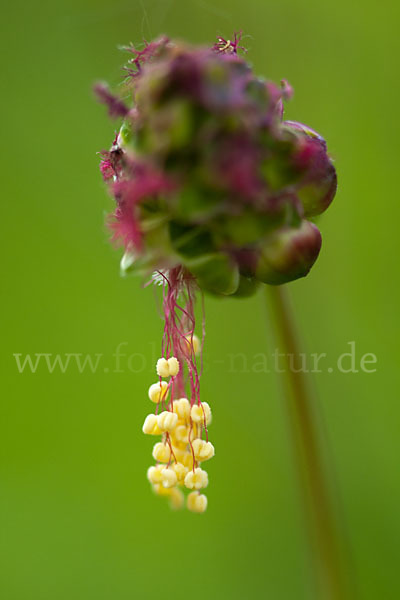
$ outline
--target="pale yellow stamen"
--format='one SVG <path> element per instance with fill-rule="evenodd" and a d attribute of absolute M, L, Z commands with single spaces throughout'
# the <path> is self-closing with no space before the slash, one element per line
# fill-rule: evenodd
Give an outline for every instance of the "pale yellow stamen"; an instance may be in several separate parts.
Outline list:
<path fill-rule="evenodd" d="M 165 381 L 160 382 L 152 384 L 149 389 L 148 394 L 150 400 L 156 404 L 167 399 L 169 390 L 168 385 Z"/>
<path fill-rule="evenodd" d="M 169 375 L 169 367 L 168 362 L 165 358 L 161 358 L 157 360 L 156 368 L 157 374 L 161 377 L 168 377 Z"/>
<path fill-rule="evenodd" d="M 183 463 L 177 462 L 172 467 L 176 474 L 178 482 L 180 482 L 184 481 L 186 475 L 189 469 L 182 464 Z"/>
<path fill-rule="evenodd" d="M 168 359 L 169 375 L 172 377 L 178 375 L 180 366 L 178 361 L 176 357 L 172 357 Z"/>
<path fill-rule="evenodd" d="M 173 410 L 178 416 L 181 420 L 188 420 L 190 415 L 190 404 L 187 398 L 180 398 L 182 399 L 174 400 L 173 405 Z"/>
<path fill-rule="evenodd" d="M 201 343 L 198 337 L 194 334 L 192 335 L 194 336 L 188 335 L 187 334 L 186 338 L 195 355 L 198 355 L 201 349 Z"/>
<path fill-rule="evenodd" d="M 162 475 L 161 477 L 162 472 L 165 468 L 165 465 L 157 465 L 155 466 L 151 466 L 147 471 L 147 477 L 149 481 L 153 484 L 161 483 L 162 481 Z"/>
<path fill-rule="evenodd" d="M 171 455 L 171 451 L 168 445 L 161 442 L 159 442 L 154 445 L 152 454 L 155 460 L 156 460 L 162 463 L 168 463 L 170 459 Z"/>
<path fill-rule="evenodd" d="M 176 357 L 171 357 L 168 359 L 162 358 L 158 359 L 156 366 L 156 370 L 158 375 L 165 378 L 168 377 L 175 377 L 179 372 L 180 367 L 179 362 Z"/>
<path fill-rule="evenodd" d="M 159 427 L 158 426 L 157 420 L 157 416 L 153 414 L 149 414 L 146 418 L 142 427 L 142 431 L 146 434 L 153 435 L 159 435 L 162 433 Z"/>
<path fill-rule="evenodd" d="M 211 411 L 210 407 L 207 402 L 202 402 L 200 405 L 194 404 L 191 409 L 191 417 L 194 422 L 201 424 L 205 421 L 207 425 L 211 422 L 212 414 L 211 416 Z"/>
<path fill-rule="evenodd" d="M 207 472 L 198 467 L 193 470 L 195 471 L 189 471 L 185 477 L 184 483 L 187 488 L 191 489 L 195 489 L 197 490 L 208 486 L 208 476 Z"/>
<path fill-rule="evenodd" d="M 164 496 L 170 496 L 173 488 L 165 488 L 161 483 L 157 483 L 152 486 L 153 490 L 157 495 Z"/>
<path fill-rule="evenodd" d="M 196 460 L 203 461 L 211 459 L 215 455 L 215 450 L 213 444 L 200 439 L 195 439 L 192 443 L 192 445 Z"/>
<path fill-rule="evenodd" d="M 174 437 L 176 441 L 182 443 L 187 444 L 188 442 L 188 437 L 189 433 L 188 428 L 184 425 L 179 425 L 175 428 L 174 433 Z"/>
<path fill-rule="evenodd" d="M 187 507 L 191 512 L 200 513 L 205 512 L 208 503 L 207 498 L 204 494 L 200 494 L 197 492 L 192 492 L 188 494 L 187 501 Z"/>
<path fill-rule="evenodd" d="M 162 485 L 166 488 L 170 488 L 176 485 L 178 478 L 177 480 L 177 475 L 175 471 L 171 468 L 164 468 L 161 473 L 161 479 Z"/>
<path fill-rule="evenodd" d="M 157 420 L 157 424 L 160 430 L 164 432 L 170 432 L 174 430 L 176 426 L 178 421 L 178 417 L 175 413 L 168 411 L 163 411 L 158 415 Z"/>
<path fill-rule="evenodd" d="M 170 489 L 170 505 L 172 509 L 177 510 L 182 508 L 184 504 L 184 495 L 181 490 L 175 487 L 171 488 Z"/>

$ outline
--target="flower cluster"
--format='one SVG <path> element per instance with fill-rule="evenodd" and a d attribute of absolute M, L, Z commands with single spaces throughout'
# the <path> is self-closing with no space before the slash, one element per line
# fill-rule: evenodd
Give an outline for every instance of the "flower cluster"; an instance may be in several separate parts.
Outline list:
<path fill-rule="evenodd" d="M 208 403 L 188 399 L 184 397 L 173 399 L 182 382 L 176 381 L 182 373 L 178 359 L 172 355 L 170 358 L 159 358 L 156 369 L 160 381 L 151 385 L 148 393 L 149 399 L 157 405 L 155 414 L 149 414 L 145 419 L 142 430 L 146 435 L 161 435 L 161 441 L 154 445 L 152 454 L 157 464 L 148 468 L 147 476 L 156 494 L 168 497 L 172 508 L 181 508 L 184 504 L 184 495 L 181 488 L 191 490 L 187 497 L 187 507 L 191 512 L 203 513 L 207 507 L 207 497 L 199 491 L 208 486 L 208 473 L 199 465 L 214 456 L 214 447 L 208 440 L 208 432 L 207 427 L 211 421 L 211 410 Z M 191 355 L 200 345 L 198 338 L 192 334 L 184 339 Z M 164 378 L 169 378 L 168 383 Z"/>
<path fill-rule="evenodd" d="M 261 283 L 277 285 L 306 276 L 320 252 L 321 235 L 312 220 L 329 206 L 336 192 L 336 173 L 323 138 L 313 130 L 299 122 L 283 120 L 283 102 L 291 97 L 292 89 L 284 79 L 279 86 L 256 76 L 247 62 L 237 53 L 242 50 L 240 34 L 231 40 L 220 37 L 212 48 L 195 47 L 163 37 L 138 49 L 133 46 L 125 48 L 130 56 L 126 70 L 127 76 L 117 96 L 103 83 L 95 87 L 98 98 L 109 107 L 109 116 L 123 120 L 109 151 L 102 151 L 101 172 L 117 205 L 108 222 L 115 240 L 123 244 L 125 251 L 121 264 L 121 273 L 153 274 L 151 280 L 162 285 L 164 326 L 160 359 L 157 363 L 158 381 L 149 388 L 149 398 L 157 405 L 155 413 L 147 416 L 142 429 L 146 434 L 162 436 L 152 449 L 156 464 L 148 469 L 148 477 L 156 494 L 168 496 L 174 508 L 184 504 L 183 489 L 188 489 L 187 506 L 192 512 L 205 512 L 208 498 L 199 491 L 208 485 L 208 477 L 201 464 L 214 455 L 214 447 L 208 440 L 207 427 L 211 419 L 210 405 L 200 400 L 200 374 L 196 354 L 201 355 L 204 342 L 204 321 L 202 340 L 195 338 L 195 296 L 201 289 L 217 295 L 250 296 Z"/>
<path fill-rule="evenodd" d="M 312 219 L 328 207 L 336 192 L 336 174 L 323 139 L 318 133 L 301 123 L 283 120 L 283 101 L 290 98 L 293 90 L 285 80 L 280 86 L 255 76 L 249 64 L 238 54 L 240 38 L 236 34 L 233 41 L 219 38 L 213 48 L 195 47 L 161 38 L 139 50 L 131 46 L 126 49 L 132 57 L 127 66 L 128 76 L 116 97 L 103 83 L 96 87 L 98 97 L 109 106 L 110 115 L 124 120 L 109 152 L 104 152 L 100 168 L 116 201 L 116 209 L 109 221 L 115 240 L 122 242 L 126 251 L 121 265 L 123 272 L 144 273 L 159 270 L 164 272 L 182 265 L 196 280 L 200 288 L 215 294 L 245 296 L 253 293 L 259 283 L 281 284 L 306 275 L 317 258 L 321 244 L 321 236 Z"/>

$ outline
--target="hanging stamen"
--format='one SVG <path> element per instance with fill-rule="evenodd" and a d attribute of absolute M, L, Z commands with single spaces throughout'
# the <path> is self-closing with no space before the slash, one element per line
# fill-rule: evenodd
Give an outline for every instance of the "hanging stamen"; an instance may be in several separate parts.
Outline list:
<path fill-rule="evenodd" d="M 198 371 L 196 356 L 201 353 L 204 340 L 204 325 L 203 323 L 202 343 L 194 333 L 196 324 L 194 295 L 195 283 L 192 277 L 179 267 L 164 273 L 160 271 L 158 275 L 162 281 L 163 293 L 162 298 L 164 325 L 161 348 L 163 353 L 156 363 L 156 371 L 160 381 L 150 386 L 149 397 L 161 410 L 158 415 L 148 415 L 142 428 L 145 433 L 151 435 L 162 435 L 162 442 L 156 443 L 153 449 L 153 456 L 160 464 L 148 469 L 148 478 L 157 494 L 169 497 L 174 508 L 180 507 L 183 501 L 180 488 L 198 490 L 208 486 L 208 474 L 198 464 L 214 457 L 214 447 L 208 440 L 207 426 L 211 421 L 211 410 L 207 402 L 200 402 L 200 375 Z M 187 508 L 193 512 L 204 512 L 207 505 L 207 498 L 196 491 L 188 495 Z M 201 439 L 205 430 L 206 440 Z M 189 394 L 186 398 L 186 388 Z"/>

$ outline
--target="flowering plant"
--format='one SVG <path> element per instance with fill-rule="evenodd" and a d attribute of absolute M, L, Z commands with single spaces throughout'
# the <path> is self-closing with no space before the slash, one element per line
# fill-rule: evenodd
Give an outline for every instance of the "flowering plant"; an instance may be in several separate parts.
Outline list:
<path fill-rule="evenodd" d="M 207 426 L 211 419 L 210 406 L 200 400 L 199 373 L 196 358 L 203 345 L 195 335 L 194 297 L 198 288 L 216 295 L 244 297 L 253 294 L 259 284 L 279 285 L 307 275 L 321 248 L 321 234 L 311 219 L 326 210 L 336 193 L 336 174 L 323 138 L 313 130 L 300 123 L 283 120 L 283 102 L 293 94 L 290 86 L 284 79 L 279 86 L 256 76 L 244 58 L 240 55 L 240 35 L 232 41 L 219 38 L 213 48 L 195 47 L 163 37 L 138 50 L 133 45 L 125 48 L 131 57 L 126 68 L 127 77 L 115 96 L 104 83 L 95 87 L 99 99 L 108 105 L 110 116 L 124 119 L 110 150 L 102 153 L 101 171 L 116 202 L 116 208 L 109 220 L 114 240 L 123 244 L 125 252 L 121 262 L 121 273 L 153 274 L 152 279 L 162 284 L 165 325 L 161 357 L 157 364 L 158 383 L 151 385 L 148 397 L 163 410 L 147 417 L 143 427 L 144 433 L 162 436 L 162 441 L 154 446 L 153 455 L 158 464 L 149 469 L 148 477 L 157 493 L 168 495 L 175 507 L 183 503 L 179 485 L 194 490 L 188 497 L 188 509 L 202 513 L 207 505 L 206 497 L 197 491 L 207 485 L 209 479 L 200 464 L 214 455 L 214 448 L 208 440 Z"/>

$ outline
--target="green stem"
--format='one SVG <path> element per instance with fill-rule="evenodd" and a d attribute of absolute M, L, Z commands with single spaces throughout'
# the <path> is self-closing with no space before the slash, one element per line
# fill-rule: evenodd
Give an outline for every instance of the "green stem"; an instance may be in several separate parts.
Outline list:
<path fill-rule="evenodd" d="M 313 402 L 305 370 L 303 366 L 296 332 L 285 286 L 266 286 L 273 315 L 273 322 L 282 350 L 281 356 L 285 365 L 282 375 L 286 385 L 287 408 L 290 436 L 292 440 L 294 458 L 300 481 L 300 485 L 307 521 L 316 578 L 316 597 L 320 600 L 344 600 L 349 598 L 344 573 L 342 551 L 343 541 L 339 533 L 338 521 L 334 512 L 330 491 L 325 473 L 322 452 L 322 446 L 315 419 L 317 406 Z"/>

